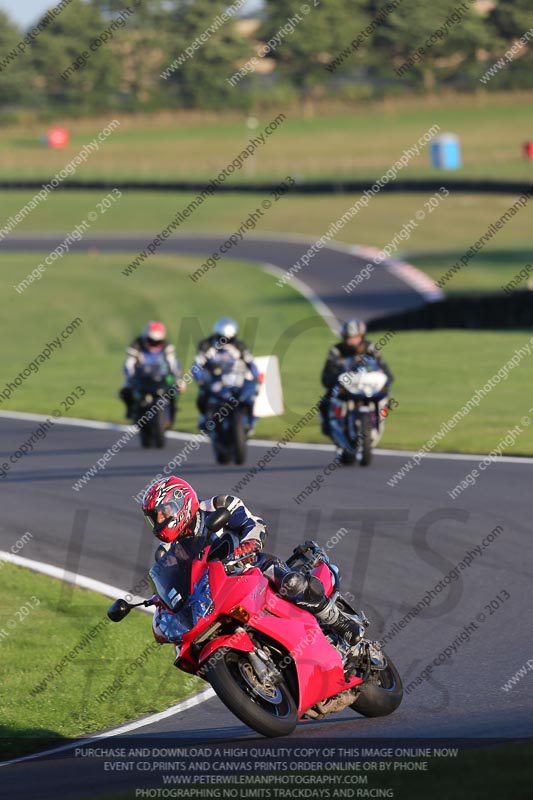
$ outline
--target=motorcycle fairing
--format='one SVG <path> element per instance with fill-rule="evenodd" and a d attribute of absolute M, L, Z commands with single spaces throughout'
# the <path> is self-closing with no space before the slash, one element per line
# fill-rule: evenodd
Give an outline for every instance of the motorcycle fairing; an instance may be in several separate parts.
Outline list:
<path fill-rule="evenodd" d="M 266 592 L 265 605 L 268 609 L 250 619 L 249 625 L 268 636 L 284 647 L 291 655 L 295 663 L 298 683 L 298 710 L 299 716 L 318 702 L 359 684 L 363 681 L 356 677 L 346 680 L 341 655 L 327 639 L 314 616 L 310 613 L 281 598 L 268 588 Z M 246 601 L 242 600 L 242 605 L 246 608 Z"/>
<path fill-rule="evenodd" d="M 217 650 L 223 647 L 227 647 L 245 652 L 253 652 L 255 648 L 253 643 L 250 638 L 249 634 L 244 630 L 218 637 L 207 644 L 198 657 L 198 663 L 202 664 Z"/>
<path fill-rule="evenodd" d="M 247 630 L 235 639 L 235 635 L 217 637 L 202 650 L 202 661 L 220 647 L 229 646 L 250 652 L 254 649 L 249 633 L 255 630 L 264 634 L 290 653 L 295 663 L 298 689 L 298 710 L 300 715 L 315 704 L 362 682 L 360 678 L 353 677 L 346 681 L 341 656 L 326 637 L 312 614 L 283 599 L 271 589 L 266 578 L 258 568 L 253 567 L 241 575 L 227 575 L 222 562 L 210 562 L 206 572 L 211 594 L 210 612 L 201 618 L 197 618 L 197 624 L 189 631 L 183 633 L 182 652 L 208 627 L 220 617 L 229 615 L 239 605 L 241 617 L 243 608 L 249 615 L 248 623 L 242 623 Z M 193 591 L 206 567 L 205 562 L 196 560 L 189 573 Z M 186 550 L 196 549 L 196 543 L 184 543 Z M 189 606 L 190 597 L 184 601 L 183 608 Z"/>
<path fill-rule="evenodd" d="M 361 682 L 358 677 L 346 682 L 341 655 L 329 642 L 312 614 L 283 599 L 273 591 L 259 569 L 253 568 L 241 576 L 226 576 L 221 563 L 215 562 L 210 565 L 210 570 L 217 566 L 218 576 L 211 574 L 211 585 L 217 613 L 231 613 L 232 608 L 239 606 L 248 612 L 249 618 L 245 628 L 261 632 L 279 644 L 290 653 L 295 663 L 298 682 L 298 699 L 299 713 L 303 713 L 314 704 Z M 220 645 L 217 638 L 210 647 L 210 653 Z M 223 584 L 218 583 L 223 577 Z"/>

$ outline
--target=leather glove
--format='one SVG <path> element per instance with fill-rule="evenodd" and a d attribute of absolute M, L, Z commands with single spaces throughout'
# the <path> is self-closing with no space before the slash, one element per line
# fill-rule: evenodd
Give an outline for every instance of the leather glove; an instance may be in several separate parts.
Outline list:
<path fill-rule="evenodd" d="M 255 558 L 256 553 L 261 549 L 261 543 L 256 540 L 251 540 L 244 542 L 235 549 L 234 554 L 235 559 L 244 556 L 248 556 L 248 558 L 242 558 L 240 562 L 242 564 L 251 563 Z"/>

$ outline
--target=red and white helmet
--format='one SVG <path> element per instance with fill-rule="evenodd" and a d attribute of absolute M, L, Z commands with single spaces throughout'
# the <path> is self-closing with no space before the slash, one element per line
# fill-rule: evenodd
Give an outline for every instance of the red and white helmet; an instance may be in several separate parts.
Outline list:
<path fill-rule="evenodd" d="M 154 352 L 162 348 L 166 339 L 166 329 L 163 323 L 156 321 L 150 321 L 145 326 L 143 330 L 142 337 L 144 344 L 149 351 Z"/>
<path fill-rule="evenodd" d="M 170 476 L 169 478 L 158 480 L 149 487 L 142 500 L 142 509 L 146 519 L 155 536 L 165 542 L 171 542 L 182 535 L 193 519 L 199 509 L 199 501 L 196 492 L 187 482 L 175 476 Z"/>

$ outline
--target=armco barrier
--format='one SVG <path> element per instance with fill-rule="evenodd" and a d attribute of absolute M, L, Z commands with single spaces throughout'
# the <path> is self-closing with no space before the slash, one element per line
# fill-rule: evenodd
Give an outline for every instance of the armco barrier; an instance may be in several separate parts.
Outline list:
<path fill-rule="evenodd" d="M 533 327 L 533 291 L 523 291 L 517 290 L 508 296 L 501 292 L 452 296 L 440 301 L 424 304 L 414 309 L 373 319 L 367 323 L 369 331 L 384 330 L 403 330 L 456 328 L 467 329 L 516 329 Z"/>
<path fill-rule="evenodd" d="M 455 179 L 449 180 L 444 176 L 433 179 L 398 180 L 385 184 L 380 191 L 388 193 L 425 192 L 435 192 L 443 186 L 451 192 L 504 194 L 520 195 L 526 193 L 533 193 L 533 182 Z M 176 181 L 170 182 L 102 179 L 89 181 L 64 181 L 53 191 L 85 191 L 89 190 L 107 191 L 114 188 L 124 191 L 187 192 L 200 192 L 207 187 L 207 183 L 202 181 Z M 374 186 L 375 180 L 338 180 L 310 181 L 296 180 L 289 192 L 299 194 L 336 194 L 361 193 Z M 245 193 L 266 193 L 278 189 L 278 183 L 265 182 L 245 183 L 235 181 L 217 186 L 214 193 L 240 192 Z M 0 180 L 0 190 L 42 190 L 43 181 L 33 180 L 13 180 Z"/>

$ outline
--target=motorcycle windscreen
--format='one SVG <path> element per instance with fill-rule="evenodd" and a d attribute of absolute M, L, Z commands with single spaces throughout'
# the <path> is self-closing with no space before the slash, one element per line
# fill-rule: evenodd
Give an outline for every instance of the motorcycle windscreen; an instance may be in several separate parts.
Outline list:
<path fill-rule="evenodd" d="M 241 386 L 247 371 L 247 366 L 243 361 L 234 358 L 229 352 L 220 352 L 216 360 L 216 365 L 220 372 L 220 379 L 225 387 Z"/>
<path fill-rule="evenodd" d="M 148 577 L 154 592 L 158 595 L 168 608 L 174 611 L 179 609 L 191 595 L 191 575 L 193 562 L 197 559 L 205 544 L 204 537 L 194 537 L 184 537 L 175 541 L 166 554 L 153 565 L 148 573 Z"/>
<path fill-rule="evenodd" d="M 167 376 L 169 372 L 167 363 L 163 358 L 159 357 L 158 359 L 150 363 L 143 363 L 137 367 L 133 380 L 133 385 L 138 391 L 145 392 L 154 392 L 158 389 L 165 386 Z"/>
<path fill-rule="evenodd" d="M 246 369 L 237 364 L 232 366 L 231 370 L 224 371 L 221 377 L 222 385 L 228 388 L 240 388 L 245 381 L 245 370 Z"/>

